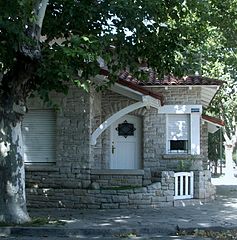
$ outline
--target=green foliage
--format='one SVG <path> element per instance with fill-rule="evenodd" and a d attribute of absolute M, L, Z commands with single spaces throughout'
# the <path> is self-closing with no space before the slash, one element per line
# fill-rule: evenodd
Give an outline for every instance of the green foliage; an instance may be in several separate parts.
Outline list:
<path fill-rule="evenodd" d="M 227 72 L 226 68 L 225 70 L 226 76 L 225 81 L 226 79 L 226 82 L 215 97 L 215 98 L 208 110 L 210 113 L 218 117 L 223 120 L 224 120 L 225 124 L 224 128 L 225 132 L 229 138 L 230 139 L 236 135 L 236 119 L 237 115 L 236 111 L 237 103 L 237 84 L 236 80 L 235 70 L 230 70 Z"/>
<path fill-rule="evenodd" d="M 77 1 L 67 0 L 49 0 L 42 28 L 42 34 L 45 38 L 40 42 L 36 41 L 28 34 L 35 22 L 35 12 L 36 0 L 11 0 L 0 2 L 0 72 L 5 73 L 13 71 L 13 66 L 17 65 L 18 57 L 21 47 L 26 46 L 33 48 L 39 45 L 41 50 L 41 59 L 38 63 L 37 71 L 30 77 L 31 84 L 27 85 L 28 89 L 22 89 L 22 91 L 37 91 L 47 100 L 47 93 L 52 90 L 67 93 L 68 82 L 72 82 L 88 91 L 89 87 L 93 82 L 89 79 L 100 72 L 97 60 L 99 56 L 104 59 L 110 71 L 109 79 L 114 82 L 119 71 L 129 66 L 130 70 L 135 76 L 145 79 L 145 75 L 137 71 L 140 61 L 147 62 L 148 66 L 157 71 L 158 77 L 167 74 L 182 75 L 195 73 L 195 71 L 209 76 L 218 77 L 225 75 L 228 70 L 226 66 L 235 66 L 236 62 L 235 44 L 237 39 L 235 21 L 236 11 L 236 1 L 207 0 L 203 1 L 189 0 L 191 1 L 164 0 L 160 1 L 142 0 L 122 0 L 118 1 L 112 0 Z"/>
<path fill-rule="evenodd" d="M 192 159 L 191 155 L 190 158 L 185 160 L 179 160 L 177 165 L 176 172 L 183 172 L 188 171 L 186 172 L 190 171 L 191 165 L 192 165 L 192 161 L 194 161 L 194 159 Z"/>
<path fill-rule="evenodd" d="M 181 236 L 190 236 L 190 235 L 195 238 L 199 238 L 199 237 L 203 238 L 214 239 L 227 240 L 236 239 L 236 235 L 237 233 L 236 229 L 224 230 L 220 231 L 216 230 L 217 231 L 213 230 L 197 229 L 195 229 L 195 230 L 191 232 L 184 231 L 180 231 L 176 234 L 178 235 Z"/>
<path fill-rule="evenodd" d="M 223 148 L 224 150 L 223 142 L 223 138 L 224 137 L 220 136 L 220 130 L 219 130 L 214 133 L 209 133 L 208 136 L 208 159 L 217 163 L 218 161 L 219 160 L 224 158 L 224 153 Z"/>

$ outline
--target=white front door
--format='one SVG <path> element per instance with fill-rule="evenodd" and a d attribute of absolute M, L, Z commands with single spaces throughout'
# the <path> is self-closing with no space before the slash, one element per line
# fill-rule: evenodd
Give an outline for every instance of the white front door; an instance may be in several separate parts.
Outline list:
<path fill-rule="evenodd" d="M 141 129 L 142 125 L 141 122 L 141 118 L 134 116 L 130 115 L 126 115 L 111 125 L 111 131 L 111 169 L 137 169 L 141 168 Z"/>

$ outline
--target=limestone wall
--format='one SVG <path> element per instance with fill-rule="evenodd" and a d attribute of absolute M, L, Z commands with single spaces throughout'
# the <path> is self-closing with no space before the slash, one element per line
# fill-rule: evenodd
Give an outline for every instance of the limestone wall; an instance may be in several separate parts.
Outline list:
<path fill-rule="evenodd" d="M 110 155 L 110 131 L 109 127 L 97 140 L 97 144 L 92 148 L 90 144 L 90 136 L 97 127 L 112 114 L 134 102 L 134 101 L 118 94 L 107 91 L 103 93 L 94 92 L 90 95 L 71 86 L 68 96 L 53 96 L 60 108 L 57 112 L 57 135 L 56 140 L 57 144 L 55 164 L 47 165 L 36 165 L 26 166 L 26 187 L 29 206 L 36 207 L 45 207 L 98 208 L 132 208 L 172 206 L 178 203 L 173 200 L 174 190 L 174 184 L 173 171 L 195 170 L 195 187 L 194 192 L 196 198 L 209 198 L 213 196 L 213 191 L 208 173 L 206 169 L 207 156 L 207 125 L 202 123 L 201 132 L 201 156 L 188 156 L 165 154 L 166 119 L 165 115 L 160 113 L 154 108 L 147 109 L 143 108 L 131 113 L 142 118 L 143 126 L 143 140 L 142 144 L 143 152 L 142 159 L 143 165 L 142 174 L 117 174 L 112 175 L 104 174 L 96 174 L 91 170 L 109 169 Z M 200 104 L 200 88 L 170 88 L 157 90 L 165 94 L 165 104 Z M 31 108 L 39 107 L 39 101 L 32 100 L 30 104 Z M 129 189 L 110 189 L 114 187 L 124 187 Z"/>
<path fill-rule="evenodd" d="M 27 188 L 27 196 L 30 201 L 28 201 L 28 207 L 48 207 L 71 208 L 95 208 L 99 209 L 114 208 L 139 208 L 162 207 L 174 206 L 174 172 L 163 172 L 161 182 L 154 183 L 144 187 L 111 188 L 103 189 L 82 189 L 48 188 Z"/>
<path fill-rule="evenodd" d="M 201 86 L 193 86 L 190 88 L 187 86 L 179 86 L 181 87 L 173 86 L 167 86 L 165 87 L 158 87 L 154 88 L 154 87 L 147 88 L 151 91 L 157 92 L 162 94 L 164 97 L 164 104 L 167 105 L 174 105 L 179 104 L 177 105 L 184 104 L 201 104 Z"/>
<path fill-rule="evenodd" d="M 88 189 L 72 188 L 68 189 L 64 188 L 27 188 L 28 206 L 36 208 L 54 207 L 63 208 L 84 208 L 93 209 L 135 208 L 152 208 L 161 207 L 184 206 L 191 204 L 200 204 L 201 201 L 205 201 L 213 198 L 213 192 L 211 188 L 206 188 L 205 184 L 209 184 L 206 172 L 199 172 L 195 173 L 195 177 L 194 184 L 199 184 L 200 180 L 204 185 L 199 187 L 200 191 L 195 193 L 197 198 L 202 200 L 193 199 L 183 200 L 174 200 L 174 172 L 170 171 L 162 171 L 160 177 L 160 181 L 149 185 L 145 187 L 134 187 L 130 186 L 117 188 L 112 187 L 110 188 Z"/>
<path fill-rule="evenodd" d="M 144 170 L 118 170 L 112 169 L 114 170 L 91 170 L 91 174 L 92 188 L 97 189 L 103 188 L 104 189 L 114 187 L 123 187 L 121 186 L 128 187 L 142 187 L 143 185 Z"/>
<path fill-rule="evenodd" d="M 35 186 L 39 188 L 43 187 L 54 188 L 81 188 L 88 187 L 90 184 L 90 126 L 90 113 L 89 94 L 78 89 L 78 88 L 71 86 L 69 90 L 69 94 L 67 96 L 61 95 L 52 95 L 53 102 L 58 104 L 59 108 L 56 112 L 56 153 L 55 164 L 47 165 L 49 164 L 34 164 L 26 166 L 26 187 L 31 188 Z M 49 107 L 44 105 L 38 101 L 40 100 L 35 98 L 30 100 L 28 104 L 30 112 L 31 109 L 47 108 Z"/>

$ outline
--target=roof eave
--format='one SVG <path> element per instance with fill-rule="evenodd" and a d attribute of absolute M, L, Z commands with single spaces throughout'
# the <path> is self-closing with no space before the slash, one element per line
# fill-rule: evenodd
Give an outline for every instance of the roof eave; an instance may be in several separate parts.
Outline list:
<path fill-rule="evenodd" d="M 160 100 L 161 104 L 162 107 L 164 104 L 164 99 L 163 95 L 156 93 L 150 91 L 146 89 L 142 86 L 137 85 L 122 79 L 119 79 L 116 83 L 129 88 L 140 93 L 145 94 L 143 95 L 148 95 L 159 100 Z"/>

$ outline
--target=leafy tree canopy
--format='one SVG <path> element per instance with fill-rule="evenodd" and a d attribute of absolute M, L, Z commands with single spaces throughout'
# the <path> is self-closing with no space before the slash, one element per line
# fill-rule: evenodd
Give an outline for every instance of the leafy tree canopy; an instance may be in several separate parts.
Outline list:
<path fill-rule="evenodd" d="M 236 39 L 235 29 L 236 9 L 236 1 L 204 0 L 206 1 L 186 0 L 153 1 L 149 0 L 88 0 L 50 0 L 47 7 L 42 30 L 42 36 L 40 40 L 33 36 L 31 30 L 35 23 L 38 4 L 42 1 L 30 0 L 0 1 L 0 71 L 4 74 L 12 70 L 22 56 L 22 50 L 27 49 L 30 55 L 32 49 L 40 49 L 40 59 L 37 63 L 37 70 L 31 76 L 31 81 L 26 87 L 30 91 L 37 90 L 44 96 L 49 90 L 54 90 L 66 92 L 67 88 L 64 84 L 68 81 L 75 80 L 80 86 L 87 88 L 89 76 L 96 75 L 100 70 L 97 60 L 98 56 L 103 58 L 113 74 L 129 65 L 131 71 L 137 70 L 139 62 L 145 61 L 151 67 L 157 71 L 160 76 L 169 73 L 177 75 L 193 74 L 202 67 L 202 73 L 219 77 L 215 71 L 219 71 L 218 61 L 223 60 L 227 45 L 235 47 Z M 114 79 L 112 73 L 110 79 Z M 65 41 L 60 43 L 59 39 Z M 79 72 L 80 80 L 77 78 Z M 23 55 L 27 55 L 25 50 Z"/>

